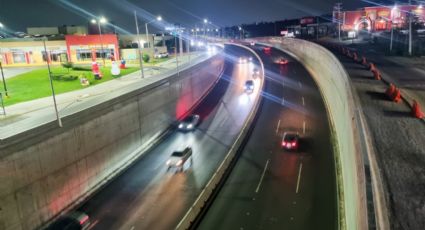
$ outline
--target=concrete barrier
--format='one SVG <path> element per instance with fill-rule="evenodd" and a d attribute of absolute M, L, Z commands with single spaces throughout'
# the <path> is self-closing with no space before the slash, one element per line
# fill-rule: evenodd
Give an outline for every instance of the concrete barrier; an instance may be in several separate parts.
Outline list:
<path fill-rule="evenodd" d="M 303 64 L 313 77 L 320 90 L 325 103 L 331 126 L 331 135 L 335 156 L 335 161 L 338 179 L 339 221 L 339 229 L 368 229 L 364 166 L 361 152 L 362 147 L 362 143 L 360 139 L 360 131 L 357 125 L 358 115 L 355 110 L 356 106 L 354 100 L 353 94 L 348 75 L 343 67 L 336 57 L 325 48 L 314 43 L 298 39 L 279 38 L 275 37 L 257 38 L 251 41 L 262 44 L 272 46 L 289 54 L 295 58 Z"/>
<path fill-rule="evenodd" d="M 180 72 L 179 76 L 171 74 L 167 77 L 143 87 L 132 86 L 130 91 L 122 90 L 118 96 L 111 94 L 107 100 L 86 109 L 62 117 L 64 128 L 57 128 L 56 120 L 0 141 L 0 229 L 33 229 L 39 227 L 55 218 L 61 213 L 70 209 L 89 196 L 98 188 L 104 185 L 146 151 L 173 123 L 177 118 L 183 115 L 195 105 L 216 83 L 223 70 L 224 60 L 222 55 L 217 55 L 207 60 Z"/>
<path fill-rule="evenodd" d="M 258 60 L 260 64 L 263 75 L 259 89 L 259 93 L 257 94 L 253 108 L 245 122 L 239 134 L 234 143 L 219 166 L 210 179 L 205 187 L 182 219 L 176 227 L 177 230 L 184 230 L 189 229 L 195 220 L 204 208 L 214 191 L 222 180 L 225 173 L 228 169 L 236 154 L 238 150 L 241 146 L 249 131 L 251 125 L 260 106 L 261 92 L 263 88 L 265 78 L 264 75 L 264 65 L 259 56 L 255 52 L 255 51 L 245 46 L 233 43 L 225 43 L 228 45 L 232 45 L 240 47 L 245 49 L 252 53 Z"/>

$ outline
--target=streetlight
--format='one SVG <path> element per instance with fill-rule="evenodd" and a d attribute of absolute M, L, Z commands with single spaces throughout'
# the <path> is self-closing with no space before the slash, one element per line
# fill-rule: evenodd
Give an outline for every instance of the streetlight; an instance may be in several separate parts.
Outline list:
<path fill-rule="evenodd" d="M 142 54 L 143 56 L 142 52 L 140 39 L 139 30 L 137 17 L 137 13 L 138 12 L 134 11 L 135 23 L 137 34 L 137 40 L 139 56 L 139 61 L 141 72 L 141 77 L 144 78 L 144 74 L 143 63 Z"/>
<path fill-rule="evenodd" d="M 206 36 L 206 25 L 208 24 L 208 20 L 206 19 L 203 20 L 204 26 L 204 36 Z"/>
<path fill-rule="evenodd" d="M 103 24 L 107 23 L 107 19 L 103 17 L 100 17 L 98 20 L 94 19 L 91 20 L 92 25 L 93 24 L 97 24 L 98 26 L 99 35 L 101 44 L 101 55 L 103 62 L 104 67 L 105 65 L 105 58 L 103 44 L 103 38 L 101 30 L 101 25 L 99 24 Z"/>
<path fill-rule="evenodd" d="M 148 24 L 149 24 L 155 21 L 162 21 L 162 17 L 161 16 L 157 16 L 157 18 L 146 23 L 145 24 L 146 34 L 146 38 L 148 46 L 149 49 L 150 47 L 150 42 L 148 34 Z"/>
<path fill-rule="evenodd" d="M 3 71 L 2 62 L 3 56 L 0 60 L 0 69 L 2 77 L 3 84 L 5 92 L 6 97 L 8 97 L 8 93 L 5 79 Z M 0 28 L 4 28 L 4 26 L 0 21 Z M 2 55 L 1 53 L 0 51 L 0 55 Z"/>

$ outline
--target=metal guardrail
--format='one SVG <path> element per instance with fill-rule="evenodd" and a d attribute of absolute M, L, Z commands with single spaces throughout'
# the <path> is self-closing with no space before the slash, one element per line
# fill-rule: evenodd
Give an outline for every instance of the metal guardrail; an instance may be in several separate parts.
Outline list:
<path fill-rule="evenodd" d="M 222 162 L 209 181 L 205 187 L 201 192 L 193 204 L 177 226 L 176 229 L 181 230 L 189 229 L 197 217 L 205 206 L 209 198 L 210 198 L 214 191 L 220 183 L 227 170 L 248 133 L 251 125 L 259 108 L 260 104 L 261 92 L 259 92 L 257 96 L 254 108 L 250 113 L 248 118 L 245 122 L 239 135 Z M 262 62 L 260 57 L 256 54 L 254 50 L 245 46 L 233 43 L 227 43 L 225 44 L 234 45 L 243 48 L 249 51 L 254 54 L 259 61 L 263 74 L 263 78 L 261 82 L 260 89 L 262 91 L 265 79 L 265 74 L 264 65 Z"/>

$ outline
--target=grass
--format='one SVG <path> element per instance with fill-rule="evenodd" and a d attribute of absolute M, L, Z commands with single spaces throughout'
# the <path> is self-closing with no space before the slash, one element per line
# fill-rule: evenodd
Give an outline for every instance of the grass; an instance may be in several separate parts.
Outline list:
<path fill-rule="evenodd" d="M 6 106 L 49 96 L 51 95 L 51 89 L 47 67 L 42 69 L 34 70 L 14 77 L 6 80 L 9 98 L 3 96 L 4 104 Z M 100 80 L 95 80 L 91 70 L 74 70 L 70 69 L 69 74 L 67 69 L 60 66 L 56 67 L 51 68 L 52 75 L 58 80 L 53 80 L 54 89 L 56 94 L 59 94 L 89 87 L 120 77 L 138 70 L 140 68 L 131 67 L 121 70 L 121 74 L 116 77 L 112 76 L 110 72 L 110 67 L 102 68 L 100 69 L 104 77 Z M 77 77 L 84 75 L 89 80 L 90 84 L 89 86 L 81 86 L 79 78 L 73 80 L 65 78 L 58 79 L 58 76 L 70 76 L 77 76 Z M 4 82 L 0 82 L 1 86 Z"/>

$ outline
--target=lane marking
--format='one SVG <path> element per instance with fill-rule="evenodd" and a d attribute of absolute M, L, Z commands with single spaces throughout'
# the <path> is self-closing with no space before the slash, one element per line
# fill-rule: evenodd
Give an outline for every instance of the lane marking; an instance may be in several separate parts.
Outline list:
<path fill-rule="evenodd" d="M 298 80 L 299 87 L 302 88 L 302 83 L 299 81 Z"/>
<path fill-rule="evenodd" d="M 259 190 L 261 185 L 266 171 L 269 164 L 270 159 L 268 159 L 265 165 L 262 175 L 255 191 L 257 194 Z"/>
<path fill-rule="evenodd" d="M 300 169 L 299 167 L 298 177 L 296 189 L 296 193 L 298 193 L 299 189 L 299 187 L 301 176 L 302 167 L 302 163 L 300 163 Z"/>
<path fill-rule="evenodd" d="M 277 134 L 279 129 L 281 120 L 279 119 L 276 129 L 276 134 Z"/>
<path fill-rule="evenodd" d="M 285 104 L 285 100 L 282 96 L 282 100 L 281 105 L 284 105 Z"/>
<path fill-rule="evenodd" d="M 306 124 L 305 119 L 303 122 L 303 134 L 305 134 Z"/>
<path fill-rule="evenodd" d="M 304 107 L 305 105 L 305 100 L 303 96 L 302 98 L 302 103 Z"/>

